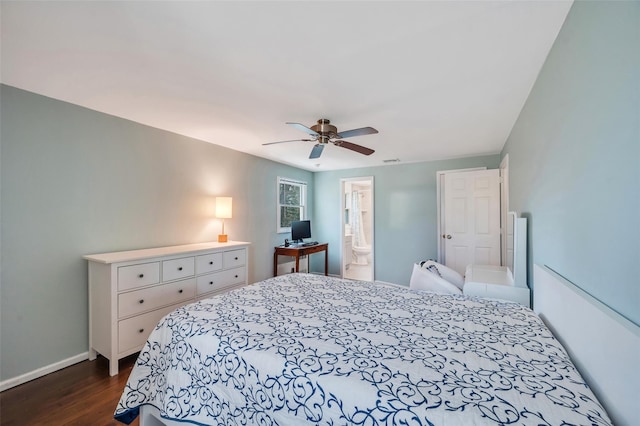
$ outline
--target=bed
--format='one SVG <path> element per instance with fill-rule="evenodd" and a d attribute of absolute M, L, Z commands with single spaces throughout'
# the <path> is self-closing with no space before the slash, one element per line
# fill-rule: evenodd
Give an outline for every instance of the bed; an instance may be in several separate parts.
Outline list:
<path fill-rule="evenodd" d="M 128 424 L 142 412 L 141 424 L 250 424 L 273 425 L 313 424 L 336 425 L 416 424 L 433 425 L 512 424 L 558 425 L 563 424 L 610 425 L 610 419 L 561 346 L 537 315 L 519 304 L 458 295 L 442 295 L 395 286 L 305 274 L 286 274 L 183 307 L 166 316 L 151 334 L 136 363 L 115 412 L 115 419 Z"/>

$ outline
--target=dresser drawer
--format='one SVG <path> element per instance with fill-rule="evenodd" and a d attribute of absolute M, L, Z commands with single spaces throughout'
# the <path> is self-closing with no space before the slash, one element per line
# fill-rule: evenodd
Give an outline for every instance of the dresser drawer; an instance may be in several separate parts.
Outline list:
<path fill-rule="evenodd" d="M 166 315 L 184 304 L 185 303 L 179 303 L 134 317 L 124 320 L 118 321 L 118 353 L 137 349 L 141 349 L 151 332 L 162 318 Z"/>
<path fill-rule="evenodd" d="M 184 258 L 169 260 L 162 262 L 162 281 L 168 281 L 193 276 L 195 268 L 194 257 L 188 257 Z"/>
<path fill-rule="evenodd" d="M 245 267 L 238 268 L 222 271 L 225 276 L 225 282 L 229 285 L 234 285 L 240 283 L 244 283 L 246 280 Z"/>
<path fill-rule="evenodd" d="M 245 265 L 246 259 L 246 249 L 241 249 L 239 250 L 225 251 L 223 254 L 223 265 L 225 269 L 233 268 L 239 266 Z"/>
<path fill-rule="evenodd" d="M 233 269 L 205 275 L 197 277 L 197 294 L 200 295 L 225 288 L 236 284 L 245 282 L 245 268 L 243 267 Z"/>
<path fill-rule="evenodd" d="M 118 267 L 118 290 L 124 290 L 131 289 L 144 286 L 158 283 L 160 280 L 160 262 L 152 262 L 150 263 L 139 264 L 128 266 Z"/>
<path fill-rule="evenodd" d="M 194 278 L 189 279 L 138 290 L 126 293 L 122 293 L 118 295 L 118 317 L 121 318 L 158 308 L 164 306 L 193 298 L 196 291 L 196 282 Z"/>
<path fill-rule="evenodd" d="M 196 257 L 196 274 L 200 274 L 217 271 L 222 269 L 223 263 L 223 257 L 222 253 L 214 253 L 210 254 L 202 255 Z"/>

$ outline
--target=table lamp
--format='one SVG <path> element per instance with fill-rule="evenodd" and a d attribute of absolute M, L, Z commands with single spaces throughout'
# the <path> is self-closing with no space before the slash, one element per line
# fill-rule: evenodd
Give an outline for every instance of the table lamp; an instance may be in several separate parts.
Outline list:
<path fill-rule="evenodd" d="M 228 237 L 225 233 L 224 228 L 224 219 L 232 218 L 232 197 L 216 197 L 216 207 L 215 212 L 216 218 L 222 219 L 222 232 L 218 236 L 218 242 L 228 242 Z"/>

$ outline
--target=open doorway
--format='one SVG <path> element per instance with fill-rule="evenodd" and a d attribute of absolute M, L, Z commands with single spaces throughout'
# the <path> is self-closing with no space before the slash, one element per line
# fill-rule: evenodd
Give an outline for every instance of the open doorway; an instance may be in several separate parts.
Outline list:
<path fill-rule="evenodd" d="M 374 197 L 373 176 L 341 179 L 342 209 L 341 231 L 342 245 L 342 276 L 345 278 L 368 281 L 374 281 Z"/>

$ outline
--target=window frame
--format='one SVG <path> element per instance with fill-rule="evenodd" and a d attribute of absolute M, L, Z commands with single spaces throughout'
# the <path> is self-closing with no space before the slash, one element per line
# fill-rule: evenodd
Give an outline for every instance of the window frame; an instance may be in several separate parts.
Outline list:
<path fill-rule="evenodd" d="M 291 227 L 281 227 L 281 211 L 283 206 L 294 207 L 300 208 L 300 217 L 298 220 L 307 220 L 307 182 L 278 176 L 276 184 L 276 193 L 277 197 L 276 208 L 276 225 L 277 233 L 287 233 L 291 232 Z M 300 189 L 300 205 L 284 204 L 281 203 L 281 184 L 286 184 L 298 186 Z"/>

